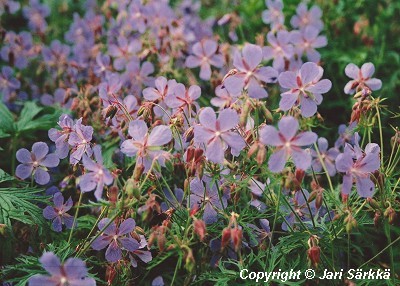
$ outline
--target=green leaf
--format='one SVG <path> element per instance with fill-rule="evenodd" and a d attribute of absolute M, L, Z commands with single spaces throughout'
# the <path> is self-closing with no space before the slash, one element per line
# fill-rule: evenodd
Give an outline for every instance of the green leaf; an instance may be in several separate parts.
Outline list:
<path fill-rule="evenodd" d="M 47 130 L 54 126 L 60 114 L 58 110 L 53 110 L 53 113 L 49 114 L 39 115 L 44 109 L 38 106 L 33 102 L 26 102 L 22 111 L 21 112 L 20 117 L 17 123 L 17 129 L 19 133 L 24 132 L 38 130 Z"/>
<path fill-rule="evenodd" d="M 13 181 L 14 179 L 15 178 L 4 171 L 5 170 L 0 169 L 0 183 L 1 183 L 9 181 Z"/>
<path fill-rule="evenodd" d="M 14 121 L 13 116 L 12 114 L 4 104 L 0 102 L 0 138 L 8 137 L 7 134 L 13 133 L 14 129 Z"/>

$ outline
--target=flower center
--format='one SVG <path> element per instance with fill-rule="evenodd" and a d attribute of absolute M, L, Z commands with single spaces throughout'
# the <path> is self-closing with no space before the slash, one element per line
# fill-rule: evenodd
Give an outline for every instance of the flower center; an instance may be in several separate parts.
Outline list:
<path fill-rule="evenodd" d="M 39 165 L 40 164 L 36 161 L 34 161 L 33 164 L 34 167 L 38 167 Z"/>
<path fill-rule="evenodd" d="M 62 276 L 60 280 L 61 285 L 64 285 L 68 282 L 66 277 Z"/>
<path fill-rule="evenodd" d="M 118 235 L 114 235 L 113 238 L 116 242 L 118 238 Z"/>
<path fill-rule="evenodd" d="M 285 143 L 285 147 L 288 148 L 292 147 L 291 146 L 290 142 L 289 141 Z"/>
<path fill-rule="evenodd" d="M 220 131 L 216 131 L 215 134 L 216 137 L 218 137 L 222 134 L 221 133 Z"/>

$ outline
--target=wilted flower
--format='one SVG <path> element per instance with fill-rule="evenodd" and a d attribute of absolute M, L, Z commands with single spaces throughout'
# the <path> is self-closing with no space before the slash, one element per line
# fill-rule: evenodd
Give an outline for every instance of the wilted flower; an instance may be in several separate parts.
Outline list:
<path fill-rule="evenodd" d="M 136 225 L 135 221 L 131 217 L 122 222 L 118 228 L 115 223 L 116 222 L 112 222 L 106 229 L 104 229 L 106 225 L 110 223 L 110 219 L 104 218 L 99 222 L 98 227 L 99 229 L 104 231 L 98 238 L 94 240 L 92 244 L 92 248 L 96 250 L 100 250 L 105 248 L 108 246 L 105 256 L 108 262 L 116 262 L 122 258 L 122 253 L 121 249 L 125 249 L 129 251 L 134 251 L 140 249 L 140 244 L 136 240 L 131 237 L 130 233 L 134 230 Z"/>
<path fill-rule="evenodd" d="M 54 207 L 48 205 L 43 211 L 43 215 L 45 219 L 53 220 L 52 225 L 54 230 L 58 232 L 62 232 L 62 225 L 65 224 L 68 229 L 72 229 L 74 222 L 74 218 L 70 215 L 67 212 L 72 208 L 73 204 L 71 197 L 64 204 L 64 197 L 60 192 L 56 192 L 53 197 Z"/>
<path fill-rule="evenodd" d="M 314 27 L 320 31 L 323 27 L 323 23 L 321 19 L 322 13 L 321 9 L 317 6 L 315 5 L 310 8 L 308 11 L 307 4 L 303 2 L 298 5 L 296 12 L 297 14 L 292 17 L 290 22 L 293 27 L 296 28 L 305 28 L 310 25 Z"/>
<path fill-rule="evenodd" d="M 237 71 L 236 73 L 226 78 L 223 83 L 230 94 L 237 96 L 241 94 L 243 89 L 246 89 L 250 97 L 255 98 L 266 98 L 268 95 L 267 91 L 262 87 L 261 82 L 267 83 L 271 83 L 276 81 L 278 74 L 276 70 L 270 67 L 258 67 L 263 58 L 262 48 L 256 45 L 246 43 L 241 54 L 238 50 L 234 53 L 233 64 Z"/>
<path fill-rule="evenodd" d="M 358 194 L 362 197 L 369 198 L 367 197 L 372 197 L 375 189 L 375 184 L 370 178 L 373 172 L 379 169 L 380 165 L 379 155 L 380 153 L 380 147 L 374 143 L 368 143 L 365 148 L 365 152 L 364 153 L 358 145 L 358 139 L 353 147 L 347 142 L 344 148 L 344 153 L 338 155 L 335 162 L 338 171 L 344 173 L 342 188 L 342 193 L 346 195 L 350 194 L 353 183 L 355 181 Z"/>
<path fill-rule="evenodd" d="M 165 159 L 168 153 L 164 151 L 160 147 L 170 142 L 172 138 L 172 133 L 169 127 L 164 125 L 160 125 L 153 128 L 149 136 L 148 132 L 148 128 L 146 124 L 143 120 L 135 120 L 130 122 L 128 132 L 132 139 L 128 139 L 123 142 L 121 146 L 121 152 L 129 156 L 137 156 L 136 160 L 137 164 L 143 164 L 145 167 L 145 172 L 149 171 L 151 165 L 153 160 L 158 160 L 161 166 L 165 166 Z"/>
<path fill-rule="evenodd" d="M 317 141 L 317 135 L 313 132 L 309 131 L 296 134 L 299 128 L 298 120 L 290 116 L 285 116 L 278 122 L 279 132 L 275 127 L 268 125 L 262 128 L 259 133 L 261 143 L 272 146 L 277 147 L 274 152 L 270 157 L 268 165 L 271 172 L 278 173 L 283 170 L 286 162 L 290 157 L 292 158 L 296 167 L 305 170 L 309 168 L 311 164 L 311 154 L 302 148 L 304 146 L 308 146 Z"/>
<path fill-rule="evenodd" d="M 353 79 L 346 84 L 344 91 L 347 94 L 353 94 L 356 90 L 360 90 L 364 88 L 367 88 L 373 91 L 381 89 L 382 85 L 382 81 L 376 78 L 371 78 L 375 71 L 375 66 L 371 63 L 364 63 L 361 67 L 361 69 L 353 63 L 349 63 L 345 68 L 345 72 L 347 76 Z"/>
<path fill-rule="evenodd" d="M 92 278 L 87 277 L 88 273 L 85 262 L 80 259 L 76 258 L 69 258 L 62 264 L 60 260 L 54 253 L 50 252 L 45 252 L 39 260 L 44 268 L 51 276 L 39 274 L 34 275 L 29 278 L 28 283 L 29 286 L 66 286 L 70 285 L 83 286 L 92 286 L 96 285 L 96 281 Z"/>
<path fill-rule="evenodd" d="M 220 68 L 224 65 L 224 59 L 221 54 L 217 54 L 218 46 L 216 42 L 212 40 L 206 39 L 206 40 L 193 44 L 192 51 L 193 55 L 188 56 L 186 59 L 185 65 L 190 68 L 194 68 L 200 66 L 200 78 L 204 80 L 209 80 L 211 76 L 211 65 Z"/>
<path fill-rule="evenodd" d="M 326 138 L 320 137 L 317 142 L 318 148 L 321 158 L 318 155 L 317 151 L 313 149 L 311 149 L 311 154 L 313 158 L 312 165 L 314 171 L 317 172 L 321 172 L 323 168 L 322 165 L 321 160 L 323 161 L 326 168 L 330 176 L 334 176 L 336 174 L 335 161 L 335 160 L 339 153 L 339 151 L 336 147 L 330 148 L 328 151 L 328 142 Z"/>
<path fill-rule="evenodd" d="M 278 80 L 281 87 L 289 90 L 281 94 L 281 99 L 279 105 L 280 109 L 286 111 L 292 108 L 296 104 L 301 106 L 301 114 L 305 117 L 309 117 L 313 115 L 317 112 L 317 106 L 323 101 L 322 94 L 328 92 L 332 85 L 330 80 L 326 79 L 321 80 L 323 73 L 323 69 L 312 62 L 309 62 L 302 65 L 300 69 L 297 73 L 291 71 L 287 71 L 280 74 Z"/>
<path fill-rule="evenodd" d="M 16 169 L 16 176 L 22 179 L 25 179 L 29 177 L 33 174 L 35 180 L 38 184 L 43 185 L 47 184 L 50 180 L 50 175 L 49 175 L 47 167 L 52 168 L 57 167 L 59 163 L 59 157 L 55 154 L 48 154 L 49 149 L 46 143 L 42 142 L 37 142 L 33 144 L 31 153 L 26 148 L 19 149 L 16 153 L 16 157 L 18 161 L 23 164 L 18 165 Z"/>
<path fill-rule="evenodd" d="M 220 112 L 217 120 L 214 110 L 210 107 L 205 107 L 200 113 L 199 117 L 200 125 L 196 125 L 194 131 L 194 139 L 195 143 L 202 143 L 206 144 L 206 155 L 207 159 L 213 162 L 222 164 L 224 160 L 224 152 L 228 147 L 231 147 L 231 152 L 233 156 L 238 156 L 241 150 L 245 147 L 245 143 L 242 137 L 237 132 L 231 131 L 239 122 L 239 117 L 234 109 L 225 109 Z"/>
<path fill-rule="evenodd" d="M 97 144 L 93 149 L 94 156 L 96 160 L 96 162 L 91 159 L 85 154 L 84 154 L 82 159 L 83 165 L 88 172 L 79 177 L 79 185 L 82 192 L 89 192 L 95 189 L 94 194 L 97 200 L 101 199 L 104 187 L 104 185 L 109 185 L 113 182 L 113 178 L 111 174 L 108 169 L 104 167 L 103 162 L 101 151 L 101 147 Z"/>

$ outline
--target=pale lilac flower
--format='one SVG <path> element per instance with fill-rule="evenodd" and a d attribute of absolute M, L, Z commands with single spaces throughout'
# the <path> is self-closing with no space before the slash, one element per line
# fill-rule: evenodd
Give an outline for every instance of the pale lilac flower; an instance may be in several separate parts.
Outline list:
<path fill-rule="evenodd" d="M 68 143 L 72 146 L 72 150 L 70 156 L 70 164 L 76 165 L 81 159 L 84 153 L 91 157 L 92 153 L 91 143 L 93 132 L 93 127 L 89 126 L 82 125 L 82 118 L 80 118 L 75 124 L 73 132 L 69 133 Z"/>
<path fill-rule="evenodd" d="M 5 12 L 7 11 L 8 12 L 11 14 L 13 14 L 20 9 L 20 3 L 16 1 L 10 0 L 4 0 L 0 1 L 0 16 Z"/>
<path fill-rule="evenodd" d="M 23 31 L 18 34 L 10 31 L 6 35 L 3 43 L 3 47 L 1 49 L 1 56 L 3 60 L 9 63 L 9 65 L 14 66 L 20 69 L 26 68 L 28 64 L 28 59 L 35 55 L 35 51 L 33 44 L 32 36 L 29 32 Z"/>
<path fill-rule="evenodd" d="M 155 87 L 149 87 L 145 88 L 142 92 L 143 93 L 143 97 L 147 100 L 152 101 L 159 103 L 160 103 L 164 102 L 165 98 L 166 98 L 167 94 L 172 93 L 177 83 L 176 80 L 167 80 L 165 77 L 161 76 L 155 80 Z"/>
<path fill-rule="evenodd" d="M 128 39 L 123 36 L 118 36 L 116 44 L 110 44 L 108 48 L 108 52 L 110 56 L 114 57 L 113 65 L 116 70 L 120 71 L 124 69 L 129 61 L 134 57 L 136 57 L 137 53 L 142 49 L 142 45 L 140 41 L 135 39 Z"/>
<path fill-rule="evenodd" d="M 141 94 L 143 85 L 148 86 L 154 86 L 154 77 L 150 76 L 150 74 L 154 73 L 154 67 L 152 63 L 147 61 L 140 64 L 140 61 L 135 58 L 127 63 L 125 72 L 122 76 L 123 81 L 133 94 Z"/>
<path fill-rule="evenodd" d="M 199 105 L 196 100 L 201 96 L 201 90 L 199 86 L 195 85 L 190 86 L 188 90 L 183 84 L 179 83 L 173 87 L 173 91 L 167 94 L 164 101 L 169 108 L 178 109 L 184 111 L 188 115 L 199 109 Z"/>
<path fill-rule="evenodd" d="M 152 259 L 152 255 L 150 251 L 144 249 L 148 249 L 148 245 L 146 240 L 144 236 L 142 235 L 140 235 L 140 242 L 139 249 L 133 251 L 129 253 L 129 257 L 131 262 L 131 264 L 135 269 L 138 265 L 138 261 L 137 263 L 136 257 L 137 257 L 142 261 L 145 263 L 147 263 L 151 261 Z"/>
<path fill-rule="evenodd" d="M 302 66 L 298 72 L 287 71 L 280 74 L 278 80 L 281 87 L 289 90 L 281 94 L 281 99 L 279 104 L 280 110 L 286 111 L 290 109 L 295 105 L 301 105 L 301 114 L 305 117 L 309 117 L 314 115 L 317 111 L 317 106 L 323 101 L 322 94 L 328 92 L 332 85 L 330 80 L 326 79 L 321 80 L 323 73 L 323 69 L 312 62 L 309 62 L 302 65 Z"/>
<path fill-rule="evenodd" d="M 29 28 L 36 32 L 43 33 L 46 31 L 47 27 L 47 23 L 45 19 L 45 17 L 49 16 L 50 14 L 50 10 L 48 6 L 44 4 L 43 5 L 38 1 L 40 0 L 30 0 L 29 2 L 29 6 L 25 6 L 23 9 L 23 14 L 26 19 L 28 19 L 28 24 Z"/>
<path fill-rule="evenodd" d="M 293 47 L 290 43 L 290 33 L 285 30 L 279 30 L 275 36 L 273 32 L 269 32 L 267 35 L 267 40 L 270 46 L 265 46 L 263 49 L 264 60 L 269 60 L 273 59 L 273 68 L 279 71 L 283 71 L 285 68 L 285 59 L 290 59 L 293 55 Z"/>
<path fill-rule="evenodd" d="M 267 83 L 275 82 L 278 76 L 278 72 L 271 67 L 258 67 L 263 58 L 262 48 L 256 45 L 246 43 L 241 54 L 238 50 L 234 53 L 233 62 L 234 67 L 239 71 L 235 74 L 226 78 L 224 84 L 230 94 L 237 96 L 241 94 L 243 89 L 246 89 L 250 97 L 255 98 L 265 98 L 269 95 L 262 85 L 262 82 Z"/>
<path fill-rule="evenodd" d="M 34 275 L 29 278 L 28 283 L 29 286 L 96 286 L 96 282 L 95 279 L 88 277 L 88 273 L 85 262 L 80 259 L 76 258 L 70 258 L 65 261 L 65 263 L 61 263 L 60 259 L 52 252 L 45 252 L 39 260 L 44 268 L 51 276 L 39 274 Z"/>
<path fill-rule="evenodd" d="M 43 216 L 47 219 L 52 220 L 52 226 L 55 231 L 60 232 L 62 231 L 62 225 L 65 224 L 68 229 L 72 229 L 74 222 L 74 217 L 67 213 L 71 209 L 73 205 L 73 200 L 72 202 L 71 196 L 64 204 L 64 198 L 61 192 L 56 192 L 53 197 L 54 207 L 48 205 L 43 211 Z"/>
<path fill-rule="evenodd" d="M 205 177 L 201 180 L 196 177 L 190 183 L 190 192 L 191 190 L 190 201 L 191 209 L 200 209 L 204 207 L 203 219 L 206 224 L 211 224 L 217 222 L 218 218 L 217 210 L 221 210 L 227 206 L 227 193 L 219 194 L 218 191 L 217 182 L 212 182 L 211 177 Z"/>
<path fill-rule="evenodd" d="M 358 139 L 353 147 L 347 143 L 344 148 L 344 153 L 338 155 L 335 162 L 338 171 L 344 173 L 342 188 L 342 193 L 346 195 L 350 194 L 354 180 L 355 181 L 358 194 L 362 197 L 367 198 L 372 197 L 375 189 L 375 184 L 370 178 L 373 172 L 374 172 L 380 168 L 380 161 L 379 157 L 380 151 L 380 147 L 374 143 L 368 143 L 365 148 L 365 152 L 364 153 L 358 145 Z"/>
<path fill-rule="evenodd" d="M 225 107 L 229 107 L 238 99 L 237 96 L 235 96 L 231 95 L 228 91 L 223 85 L 220 85 L 216 87 L 215 92 L 216 97 L 212 98 L 210 102 L 213 105 L 220 108 L 220 109 L 224 109 Z"/>
<path fill-rule="evenodd" d="M 265 212 L 267 208 L 267 206 L 261 201 L 258 198 L 262 196 L 266 186 L 266 184 L 262 183 L 259 181 L 255 179 L 251 179 L 250 181 L 249 179 L 249 188 L 251 192 L 252 196 L 252 198 L 249 204 L 254 207 L 259 211 L 261 212 Z"/>
<path fill-rule="evenodd" d="M 311 157 L 310 153 L 301 148 L 310 145 L 316 142 L 317 136 L 314 132 L 308 131 L 296 134 L 299 128 L 298 120 L 290 116 L 285 116 L 278 122 L 279 132 L 275 127 L 268 125 L 262 128 L 259 133 L 261 143 L 276 147 L 274 152 L 269 159 L 268 165 L 271 172 L 278 173 L 284 169 L 285 164 L 291 156 L 296 167 L 303 170 L 307 170 L 311 164 Z"/>
<path fill-rule="evenodd" d="M 262 21 L 267 24 L 270 24 L 272 30 L 277 30 L 283 26 L 284 24 L 284 15 L 282 11 L 284 6 L 282 1 L 280 0 L 266 0 L 265 2 L 268 9 L 263 11 L 262 14 Z"/>
<path fill-rule="evenodd" d="M 164 286 L 165 284 L 163 279 L 162 276 L 156 276 L 158 277 L 154 278 L 151 284 L 151 286 Z"/>
<path fill-rule="evenodd" d="M 61 128 L 61 130 L 55 129 L 56 128 L 51 128 L 48 133 L 49 138 L 54 142 L 55 142 L 56 147 L 56 151 L 54 152 L 60 157 L 58 158 L 63 159 L 67 157 L 69 150 L 69 145 L 68 143 L 69 135 L 73 132 L 74 128 L 74 122 L 68 115 L 64 114 L 60 116 L 58 124 Z"/>
<path fill-rule="evenodd" d="M 13 77 L 13 71 L 10 67 L 6 66 L 3 66 L 1 71 L 0 78 L 0 92 L 5 96 L 9 95 L 12 92 L 20 88 L 20 81 Z"/>
<path fill-rule="evenodd" d="M 101 147 L 97 144 L 93 149 L 94 156 L 96 160 L 96 162 L 90 159 L 85 153 L 82 158 L 82 162 L 84 167 L 88 172 L 79 177 L 79 184 L 80 188 L 83 193 L 88 192 L 95 190 L 94 194 L 97 200 L 101 199 L 104 187 L 104 185 L 109 185 L 113 183 L 113 178 L 111 174 L 108 169 L 104 167 L 103 162 L 101 151 Z"/>
<path fill-rule="evenodd" d="M 35 180 L 38 184 L 43 185 L 47 184 L 50 180 L 50 176 L 48 172 L 48 168 L 52 168 L 58 166 L 59 162 L 59 157 L 55 154 L 48 154 L 49 149 L 46 143 L 42 142 L 37 142 L 33 144 L 31 153 L 26 148 L 19 149 L 16 153 L 16 157 L 18 161 L 23 164 L 18 165 L 16 169 L 16 176 L 22 179 L 27 179 L 33 174 Z"/>
<path fill-rule="evenodd" d="M 111 72 L 111 59 L 109 55 L 102 55 L 100 52 L 96 57 L 96 64 L 93 69 L 94 73 L 99 77 L 105 76 L 108 73 L 106 72 Z"/>
<path fill-rule="evenodd" d="M 325 47 L 327 44 L 327 39 L 324 35 L 319 35 L 319 30 L 312 26 L 308 26 L 304 29 L 299 31 L 292 31 L 290 37 L 295 49 L 295 53 L 301 58 L 304 53 L 309 61 L 317 63 L 320 61 L 320 53 L 315 49 Z"/>
<path fill-rule="evenodd" d="M 224 59 L 222 55 L 217 53 L 218 47 L 218 43 L 212 40 L 207 39 L 200 42 L 195 43 L 192 48 L 193 55 L 188 56 L 186 59 L 185 65 L 190 68 L 194 68 L 200 66 L 200 78 L 204 80 L 209 80 L 211 76 L 211 65 L 220 68 L 224 65 Z"/>
<path fill-rule="evenodd" d="M 321 158 L 321 159 L 318 157 L 318 153 L 313 149 L 311 149 L 311 154 L 313 158 L 312 165 L 314 171 L 317 172 L 321 172 L 323 169 L 322 165 L 321 160 L 323 161 L 330 176 L 334 176 L 336 174 L 335 161 L 336 157 L 340 154 L 339 150 L 335 147 L 328 149 L 328 142 L 326 138 L 320 137 L 317 142 L 318 148 Z"/>
<path fill-rule="evenodd" d="M 143 5 L 141 0 L 132 0 L 128 7 L 128 17 L 129 17 L 127 22 L 131 25 L 133 30 L 135 30 L 139 31 L 139 33 L 143 34 L 146 30 L 147 26 L 146 22 L 148 17 L 147 12 L 144 5 Z"/>
<path fill-rule="evenodd" d="M 355 144 L 355 137 L 354 133 L 358 123 L 355 121 L 354 121 L 348 126 L 344 125 L 346 124 L 341 124 L 338 129 L 339 136 L 335 143 L 335 147 L 337 148 L 344 147 L 345 145 L 345 143 L 349 143 L 353 145 Z"/>
<path fill-rule="evenodd" d="M 44 61 L 47 66 L 53 68 L 60 68 L 67 64 L 68 60 L 68 57 L 70 53 L 70 46 L 61 44 L 59 40 L 54 40 L 53 42 L 52 40 L 50 47 L 43 47 L 42 50 L 42 56 Z M 57 72 L 59 71 L 56 69 L 56 73 Z"/>
<path fill-rule="evenodd" d="M 225 109 L 220 112 L 217 120 L 215 111 L 210 107 L 205 107 L 200 113 L 199 117 L 200 125 L 196 125 L 194 128 L 194 142 L 200 144 L 205 144 L 206 154 L 207 159 L 213 162 L 222 164 L 224 161 L 224 152 L 229 146 L 231 149 L 231 155 L 238 156 L 241 150 L 245 147 L 245 143 L 242 137 L 236 132 L 231 130 L 239 123 L 239 117 L 236 111 L 232 109 Z"/>
<path fill-rule="evenodd" d="M 164 125 L 160 125 L 153 128 L 149 136 L 148 132 L 148 128 L 146 124 L 143 120 L 135 120 L 130 122 L 128 132 L 132 139 L 128 139 L 123 142 L 121 146 L 121 152 L 129 156 L 136 156 L 136 160 L 137 164 L 143 164 L 146 172 L 149 170 L 153 160 L 157 160 L 161 166 L 165 166 L 165 160 L 168 156 L 168 152 L 162 150 L 161 147 L 172 140 L 172 133 L 169 127 Z"/>
<path fill-rule="evenodd" d="M 67 97 L 68 95 L 66 90 L 62 88 L 57 88 L 54 93 L 54 96 L 53 96 L 49 94 L 45 94 L 41 96 L 40 101 L 43 105 L 47 106 L 51 106 L 58 105 L 67 109 L 71 107 L 73 99 L 71 97 Z"/>
<path fill-rule="evenodd" d="M 131 218 L 126 219 L 117 227 L 114 221 L 106 228 L 104 227 L 111 222 L 109 218 L 104 218 L 99 222 L 98 226 L 99 230 L 104 230 L 102 234 L 98 238 L 94 240 L 91 246 L 94 250 L 99 250 L 103 249 L 107 247 L 105 255 L 107 261 L 112 262 L 116 262 L 122 258 L 122 249 L 125 249 L 129 251 L 135 251 L 140 248 L 140 244 L 136 240 L 131 237 L 130 233 L 135 229 L 136 225 L 135 220 Z"/>
<path fill-rule="evenodd" d="M 312 26 L 321 31 L 324 25 L 321 19 L 322 13 L 321 9 L 316 5 L 312 6 L 308 11 L 307 4 L 303 2 L 298 5 L 296 12 L 297 14 L 292 17 L 290 22 L 293 28 L 297 28 L 302 29 L 307 27 L 308 26 Z"/>
<path fill-rule="evenodd" d="M 346 84 L 344 91 L 347 94 L 353 94 L 356 90 L 360 89 L 367 88 L 373 91 L 381 89 L 382 85 L 382 81 L 376 78 L 371 78 L 375 71 L 375 66 L 371 63 L 364 63 L 361 67 L 361 69 L 353 63 L 349 63 L 345 68 L 345 72 L 347 76 L 353 79 Z"/>
<path fill-rule="evenodd" d="M 118 105 L 120 101 L 118 92 L 120 91 L 122 87 L 122 83 L 121 78 L 119 74 L 109 74 L 103 82 L 99 84 L 98 88 L 99 92 L 99 95 L 103 102 L 105 108 L 106 107 L 107 107 L 114 104 Z"/>

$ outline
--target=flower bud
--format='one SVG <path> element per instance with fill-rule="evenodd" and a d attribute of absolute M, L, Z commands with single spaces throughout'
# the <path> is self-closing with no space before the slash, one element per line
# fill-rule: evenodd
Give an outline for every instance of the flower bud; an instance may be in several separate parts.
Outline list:
<path fill-rule="evenodd" d="M 206 234 L 206 226 L 204 221 L 199 219 L 195 219 L 193 224 L 195 233 L 199 236 L 201 242 L 202 241 L 203 241 Z"/>
<path fill-rule="evenodd" d="M 136 163 L 134 171 L 132 177 L 135 181 L 139 181 L 140 177 L 143 173 L 145 168 L 143 164 L 140 164 Z"/>
<path fill-rule="evenodd" d="M 192 250 L 189 248 L 188 247 L 187 254 L 185 260 L 185 267 L 188 272 L 192 272 L 195 266 L 195 258 L 194 258 Z"/>
<path fill-rule="evenodd" d="M 317 267 L 320 261 L 320 247 L 318 246 L 312 246 L 311 248 L 307 250 L 307 254 L 310 261 L 314 268 Z"/>
<path fill-rule="evenodd" d="M 242 234 L 242 230 L 236 227 L 236 228 L 231 229 L 231 236 L 232 242 L 234 246 L 235 251 L 238 252 L 241 246 L 243 233 Z"/>
<path fill-rule="evenodd" d="M 229 227 L 225 228 L 224 228 L 222 232 L 221 245 L 221 250 L 222 250 L 226 247 L 229 242 L 231 238 L 231 228 Z"/>

